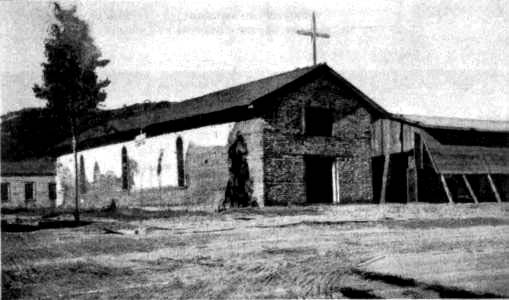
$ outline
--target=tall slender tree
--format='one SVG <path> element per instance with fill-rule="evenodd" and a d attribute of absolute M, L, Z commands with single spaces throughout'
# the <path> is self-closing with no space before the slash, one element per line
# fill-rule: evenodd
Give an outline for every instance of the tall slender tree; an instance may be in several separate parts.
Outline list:
<path fill-rule="evenodd" d="M 160 200 L 162 199 L 161 188 L 161 176 L 163 164 L 164 149 L 160 149 L 160 153 L 158 158 L 157 167 L 157 171 L 159 190 L 159 196 Z"/>
<path fill-rule="evenodd" d="M 98 184 L 100 179 L 101 173 L 99 165 L 97 161 L 94 163 L 93 176 L 93 180 L 94 184 Z"/>
<path fill-rule="evenodd" d="M 35 96 L 44 100 L 47 108 L 58 122 L 60 127 L 54 129 L 66 132 L 72 137 L 72 144 L 75 168 L 75 220 L 79 222 L 79 176 L 77 155 L 78 137 L 80 130 L 80 118 L 89 113 L 93 113 L 100 103 L 104 102 L 106 98 L 106 93 L 103 89 L 109 85 L 109 79 L 99 80 L 95 68 L 106 66 L 110 62 L 101 58 L 101 52 L 95 45 L 90 33 L 88 24 L 77 16 L 75 5 L 68 9 L 63 8 L 57 3 L 53 3 L 54 22 L 49 27 L 48 37 L 45 41 L 45 50 L 46 62 L 42 63 L 43 71 L 43 85 L 35 84 L 33 88 Z"/>
<path fill-rule="evenodd" d="M 81 194 L 85 194 L 87 192 L 88 186 L 87 177 L 86 179 L 85 161 L 83 155 L 80 156 L 79 167 L 79 174 L 80 192 Z"/>

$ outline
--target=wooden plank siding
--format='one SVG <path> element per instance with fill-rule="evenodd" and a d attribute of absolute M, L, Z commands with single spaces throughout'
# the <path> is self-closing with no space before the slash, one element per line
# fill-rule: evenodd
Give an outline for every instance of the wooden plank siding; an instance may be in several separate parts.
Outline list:
<path fill-rule="evenodd" d="M 402 124 L 403 130 L 403 151 L 405 152 L 413 150 L 414 146 L 414 143 L 415 131 L 414 127 L 404 124 Z"/>
<path fill-rule="evenodd" d="M 371 138 L 371 156 L 373 157 L 383 155 L 382 135 L 381 120 L 376 120 L 378 121 L 373 122 L 371 126 L 371 133 L 372 131 Z"/>
<path fill-rule="evenodd" d="M 415 128 L 399 121 L 384 119 L 379 119 L 372 123 L 372 133 L 371 137 L 372 153 L 372 157 L 384 155 L 384 150 L 387 150 L 388 154 L 407 152 L 413 149 L 414 145 L 414 136 Z"/>

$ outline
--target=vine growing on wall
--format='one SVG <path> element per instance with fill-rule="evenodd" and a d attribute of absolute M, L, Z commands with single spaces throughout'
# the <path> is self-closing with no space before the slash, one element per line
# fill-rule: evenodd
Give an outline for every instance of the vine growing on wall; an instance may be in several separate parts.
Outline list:
<path fill-rule="evenodd" d="M 225 194 L 225 205 L 232 207 L 244 207 L 253 205 L 252 196 L 253 189 L 252 187 L 253 183 L 250 176 L 248 163 L 247 159 L 248 155 L 248 148 L 243 136 L 238 132 L 235 139 L 228 149 L 229 171 L 229 178 Z"/>

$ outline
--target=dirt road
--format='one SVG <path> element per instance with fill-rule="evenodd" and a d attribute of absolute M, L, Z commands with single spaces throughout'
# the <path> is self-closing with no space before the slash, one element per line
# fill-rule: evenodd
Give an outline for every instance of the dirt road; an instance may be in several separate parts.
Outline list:
<path fill-rule="evenodd" d="M 162 218 L 153 213 L 137 217 L 89 214 L 84 217 L 93 223 L 82 226 L 35 230 L 28 228 L 2 226 L 2 295 L 6 298 L 77 298 L 89 299 L 116 298 L 123 299 L 214 298 L 218 299 L 326 297 L 343 298 L 485 297 L 509 296 L 509 288 L 505 286 L 509 272 L 509 206 L 492 204 L 478 205 L 410 205 L 314 207 L 234 211 L 221 214 L 185 212 Z M 14 215 L 3 215 L 4 220 L 13 219 Z"/>

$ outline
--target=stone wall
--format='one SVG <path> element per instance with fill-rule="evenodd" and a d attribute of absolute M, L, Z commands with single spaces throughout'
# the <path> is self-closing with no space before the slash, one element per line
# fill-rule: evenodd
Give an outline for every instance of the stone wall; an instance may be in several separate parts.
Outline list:
<path fill-rule="evenodd" d="M 348 143 L 348 149 L 352 156 L 343 159 L 339 159 L 339 165 L 340 203 L 346 203 L 373 202 L 372 171 L 371 158 L 370 127 L 371 117 L 365 108 L 359 107 L 357 110 L 337 121 L 334 125 L 334 135 L 343 141 Z"/>
<path fill-rule="evenodd" d="M 341 202 L 372 202 L 372 196 L 370 148 L 370 131 L 371 117 L 369 113 L 351 93 L 347 87 L 343 88 L 330 81 L 326 74 L 319 78 L 297 88 L 284 95 L 271 100 L 272 106 L 264 116 L 267 123 L 263 136 L 264 156 L 264 166 L 265 200 L 267 205 L 277 205 L 300 204 L 306 203 L 305 160 L 306 156 L 327 156 L 340 161 L 341 168 L 339 174 L 340 180 Z M 305 131 L 305 126 L 304 114 L 307 106 L 326 108 L 332 112 L 333 122 L 332 136 L 306 136 Z"/>

